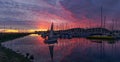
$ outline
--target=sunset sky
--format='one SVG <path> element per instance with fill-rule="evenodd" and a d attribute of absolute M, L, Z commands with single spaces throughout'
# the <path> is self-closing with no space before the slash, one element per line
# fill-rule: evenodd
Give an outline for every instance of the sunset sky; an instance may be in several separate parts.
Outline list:
<path fill-rule="evenodd" d="M 27 30 L 31 31 L 34 30 L 43 30 L 48 29 L 49 26 L 51 22 L 55 23 L 56 25 L 61 26 L 61 24 L 66 24 L 70 26 L 72 25 L 76 25 L 73 27 L 80 27 L 84 28 L 85 27 L 89 27 L 90 25 L 95 26 L 99 26 L 100 24 L 100 11 L 101 5 L 103 8 L 103 16 L 106 16 L 106 23 L 108 26 L 112 24 L 112 19 L 115 19 L 119 22 L 117 22 L 119 25 L 120 11 L 120 0 L 0 0 L 0 31 L 4 31 L 6 30 L 2 30 L 5 28 L 7 29 L 6 31 L 12 29 L 15 30 L 22 30 L 20 31 Z M 59 26 L 58 28 L 60 28 Z M 92 24 L 89 24 L 90 23 Z"/>

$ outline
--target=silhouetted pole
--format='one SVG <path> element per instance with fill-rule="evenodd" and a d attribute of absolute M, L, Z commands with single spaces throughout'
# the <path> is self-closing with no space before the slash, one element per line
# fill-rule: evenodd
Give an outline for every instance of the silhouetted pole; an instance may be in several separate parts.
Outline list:
<path fill-rule="evenodd" d="M 103 25 L 103 7 L 101 5 L 101 29 Z"/>
<path fill-rule="evenodd" d="M 112 24 L 111 27 L 112 25 L 112 30 L 114 30 L 114 19 L 112 19 Z"/>
<path fill-rule="evenodd" d="M 106 25 L 106 16 L 104 16 L 104 29 Z"/>
<path fill-rule="evenodd" d="M 116 31 L 118 27 L 117 24 L 117 18 L 115 21 L 115 25 L 116 29 L 115 27 Z"/>

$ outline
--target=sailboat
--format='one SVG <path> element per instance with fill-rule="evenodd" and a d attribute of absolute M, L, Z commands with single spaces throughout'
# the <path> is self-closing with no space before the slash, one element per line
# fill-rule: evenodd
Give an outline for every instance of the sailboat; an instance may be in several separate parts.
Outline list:
<path fill-rule="evenodd" d="M 95 35 L 89 36 L 86 38 L 91 39 L 100 39 L 104 40 L 102 39 L 108 40 L 112 40 L 116 39 L 116 37 L 112 35 L 114 34 L 110 32 L 106 33 L 102 30 L 104 28 L 105 30 L 105 26 L 106 16 L 105 16 L 103 21 L 103 11 L 102 9 L 103 9 L 101 6 L 101 28 L 100 26 L 101 30 L 100 30 L 102 34 L 103 35 Z M 112 27 L 112 31 L 114 26 L 114 25 Z M 113 23 L 114 24 L 114 20 Z M 104 22 L 104 26 L 103 24 Z"/>
<path fill-rule="evenodd" d="M 53 61 L 54 49 L 54 44 L 57 43 L 57 38 L 55 34 L 54 36 L 54 29 L 53 28 L 54 26 L 52 22 L 50 30 L 48 34 L 48 36 L 44 41 L 44 43 L 48 44 L 49 46 L 48 45 L 49 49 L 52 62 L 55 62 Z M 52 45 L 51 46 L 51 44 L 52 44 Z"/>
<path fill-rule="evenodd" d="M 54 26 L 52 22 L 51 27 L 51 28 L 48 34 L 48 36 L 45 40 L 44 42 L 48 44 L 58 43 L 57 42 L 57 38 L 54 34 L 54 29 L 53 28 Z"/>

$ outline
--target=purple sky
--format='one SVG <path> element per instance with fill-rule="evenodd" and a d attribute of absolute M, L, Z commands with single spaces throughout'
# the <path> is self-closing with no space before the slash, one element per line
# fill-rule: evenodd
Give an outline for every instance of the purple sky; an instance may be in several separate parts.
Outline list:
<path fill-rule="evenodd" d="M 43 24 L 45 26 L 49 25 L 46 23 L 45 25 L 45 21 L 46 22 L 50 23 L 53 22 L 57 24 L 64 23 L 77 23 L 77 25 L 81 25 L 85 26 L 89 24 L 90 21 L 93 25 L 96 24 L 100 24 L 100 7 L 103 6 L 103 15 L 107 17 L 106 22 L 108 25 L 112 24 L 111 20 L 113 19 L 117 19 L 119 24 L 120 12 L 120 0 L 0 0 L 0 29 L 4 28 L 4 24 L 5 26 L 5 28 L 9 28 L 24 29 L 35 29 L 40 28 L 41 25 L 38 24 Z"/>

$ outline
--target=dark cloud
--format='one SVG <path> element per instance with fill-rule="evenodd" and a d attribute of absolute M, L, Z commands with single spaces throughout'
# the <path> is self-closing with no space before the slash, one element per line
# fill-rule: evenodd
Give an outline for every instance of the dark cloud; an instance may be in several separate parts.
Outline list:
<path fill-rule="evenodd" d="M 31 27 L 33 26 L 34 28 L 34 25 L 31 25 L 27 22 L 26 24 L 26 21 L 30 21 L 34 22 L 35 21 L 42 23 L 42 21 L 46 21 L 50 22 L 50 20 L 54 20 L 56 22 L 62 22 L 66 21 L 64 22 L 79 21 L 87 21 L 91 20 L 98 21 L 100 20 L 100 7 L 103 6 L 103 14 L 109 18 L 106 20 L 109 20 L 113 18 L 119 18 L 120 16 L 119 17 L 120 11 L 120 0 L 0 0 L 0 24 L 2 25 L 3 22 L 1 21 L 5 21 L 7 26 L 13 25 L 20 26 L 20 25 L 24 27 L 27 26 L 31 26 Z M 13 21 L 9 23 L 8 22 L 10 21 Z M 16 22 L 12 22 L 14 21 L 18 21 Z M 20 21 L 22 22 L 19 22 Z"/>
<path fill-rule="evenodd" d="M 103 6 L 103 11 L 104 15 L 108 16 L 112 16 L 110 17 L 115 16 L 119 16 L 116 14 L 120 13 L 120 1 L 118 0 L 64 0 L 66 1 L 62 1 L 61 3 L 66 9 L 71 11 L 76 17 L 81 18 L 84 16 L 87 18 L 96 18 L 94 17 L 99 16 L 100 12 L 100 7 Z"/>

